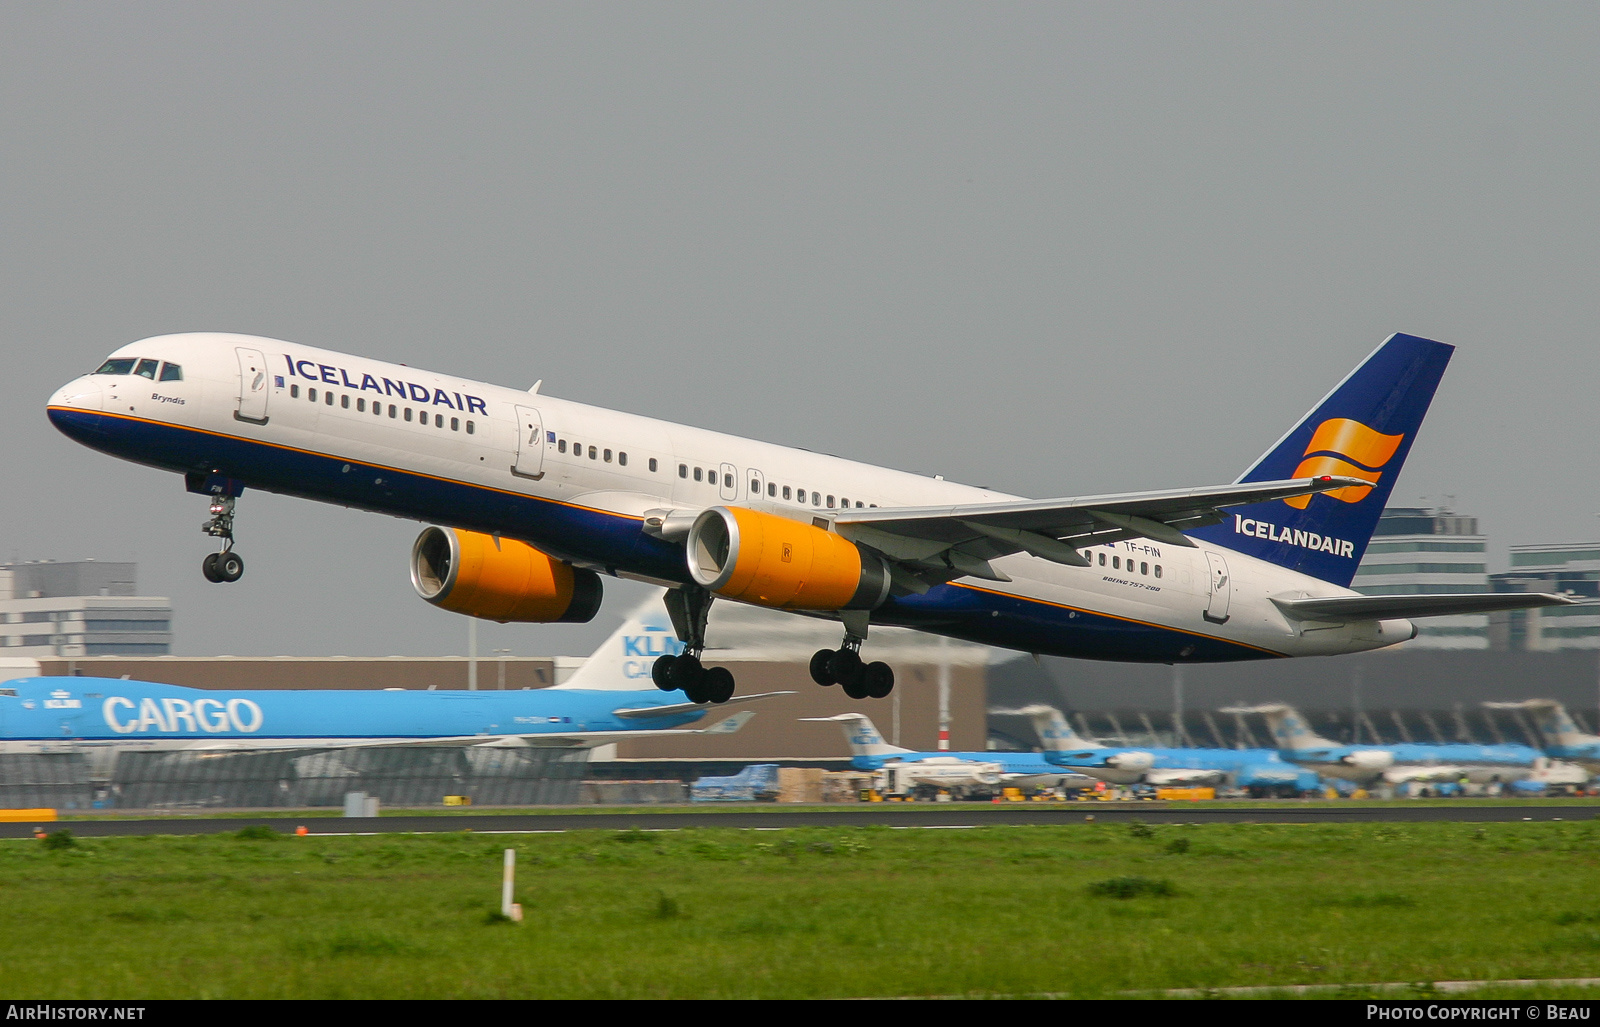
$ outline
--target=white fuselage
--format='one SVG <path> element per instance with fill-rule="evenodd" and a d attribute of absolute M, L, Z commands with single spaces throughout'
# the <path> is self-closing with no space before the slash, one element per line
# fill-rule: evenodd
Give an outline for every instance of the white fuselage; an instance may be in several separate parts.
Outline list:
<path fill-rule="evenodd" d="M 49 402 L 53 421 L 76 440 L 122 457 L 192 475 L 221 475 L 254 487 L 522 539 L 561 559 L 607 573 L 672 585 L 689 581 L 681 546 L 643 533 L 646 511 L 694 511 L 717 505 L 739 506 L 806 521 L 837 506 L 923 507 L 1017 499 L 989 490 L 369 359 L 249 336 L 193 334 L 152 338 L 112 354 L 178 365 L 182 380 L 161 381 L 135 374 L 86 374 L 60 389 Z M 1351 591 L 1197 540 L 1193 549 L 1140 539 L 1084 549 L 1091 567 L 1068 566 L 1020 553 L 992 562 L 1011 582 L 961 578 L 924 595 L 892 601 L 872 618 L 1016 649 L 1061 655 L 1170 662 L 1339 654 L 1384 647 L 1412 636 L 1407 620 L 1317 622 L 1288 619 L 1271 599 L 1352 595 Z M 1218 587 L 1206 554 L 1222 559 L 1227 571 Z"/>

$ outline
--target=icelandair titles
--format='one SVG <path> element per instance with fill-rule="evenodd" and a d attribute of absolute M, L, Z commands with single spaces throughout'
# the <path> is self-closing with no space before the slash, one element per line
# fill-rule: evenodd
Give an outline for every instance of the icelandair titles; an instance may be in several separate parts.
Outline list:
<path fill-rule="evenodd" d="M 485 401 L 479 397 L 436 389 L 430 391 L 426 386 L 362 373 L 360 382 L 354 382 L 344 368 L 319 364 L 306 360 L 297 360 L 284 354 L 290 377 L 297 377 L 359 391 L 374 391 L 382 395 L 390 395 L 421 404 L 443 405 L 452 409 L 470 413 L 488 414 Z"/>
<path fill-rule="evenodd" d="M 1332 554 L 1339 557 L 1354 558 L 1352 542 L 1298 529 L 1280 528 L 1272 523 L 1235 515 L 1235 529 L 1237 533 Z"/>

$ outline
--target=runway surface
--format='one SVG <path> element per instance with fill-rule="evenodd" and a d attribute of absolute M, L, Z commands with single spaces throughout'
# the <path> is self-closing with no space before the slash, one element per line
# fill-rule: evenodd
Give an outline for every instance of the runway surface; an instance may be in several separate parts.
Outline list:
<path fill-rule="evenodd" d="M 516 814 L 387 815 L 376 818 L 309 817 L 292 813 L 244 817 L 210 818 L 184 815 L 121 820 L 65 820 L 52 824 L 0 823 L 0 838 L 29 838 L 39 826 L 48 831 L 66 827 L 78 836 L 193 835 L 232 831 L 261 824 L 290 835 L 303 825 L 311 835 L 453 832 L 516 833 L 586 830 L 663 830 L 716 827 L 765 829 L 872 826 L 939 829 L 1013 825 L 1079 825 L 1092 822 L 1321 824 L 1445 821 L 1473 823 L 1580 821 L 1600 819 L 1600 805 L 1558 805 L 1554 804 L 1480 805 L 1466 799 L 1458 804 L 1367 806 L 1320 803 L 1301 806 L 1228 807 L 1113 804 L 1032 805 L 948 804 L 875 804 L 834 809 L 784 809 L 765 804 L 713 810 L 686 807 L 648 811 Z"/>

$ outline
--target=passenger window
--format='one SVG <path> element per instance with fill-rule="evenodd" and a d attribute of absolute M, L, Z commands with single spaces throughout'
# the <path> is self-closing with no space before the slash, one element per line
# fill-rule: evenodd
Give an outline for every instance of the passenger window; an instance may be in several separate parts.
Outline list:
<path fill-rule="evenodd" d="M 308 400 L 314 404 L 317 400 L 317 396 L 318 390 L 313 387 L 307 389 Z"/>
<path fill-rule="evenodd" d="M 473 434 L 475 430 L 475 422 L 469 419 L 466 423 L 466 430 L 468 434 Z"/>
<path fill-rule="evenodd" d="M 678 470 L 679 477 L 682 479 L 688 477 L 688 468 L 686 464 L 680 464 Z"/>
<path fill-rule="evenodd" d="M 626 452 L 618 451 L 618 460 L 619 466 L 627 466 L 627 456 Z"/>
<path fill-rule="evenodd" d="M 453 416 L 450 420 L 450 429 L 453 431 L 459 431 L 459 418 Z"/>
<path fill-rule="evenodd" d="M 653 473 L 657 471 L 658 467 L 658 463 L 656 458 L 650 458 L 648 462 L 648 470 Z"/>
<path fill-rule="evenodd" d="M 833 508 L 835 505 L 835 497 L 832 495 L 828 495 L 826 498 L 826 506 L 829 508 Z"/>
<path fill-rule="evenodd" d="M 603 461 L 609 463 L 612 461 L 613 453 L 611 449 L 607 448 L 603 452 Z"/>
<path fill-rule="evenodd" d="M 108 375 L 127 375 L 131 373 L 136 360 L 130 358 L 107 359 L 94 373 Z"/>
<path fill-rule="evenodd" d="M 1098 554 L 1098 562 L 1101 567 L 1105 566 L 1106 562 L 1106 554 L 1102 552 L 1103 553 Z"/>
<path fill-rule="evenodd" d="M 558 452 L 564 455 L 567 451 L 567 442 L 564 438 L 558 441 Z"/>
<path fill-rule="evenodd" d="M 298 384 L 292 384 L 290 387 L 290 394 L 291 398 L 299 398 L 299 394 L 300 390 Z"/>
<path fill-rule="evenodd" d="M 847 498 L 841 497 L 839 504 L 841 508 L 849 508 L 850 502 Z"/>
<path fill-rule="evenodd" d="M 181 366 L 169 362 L 162 365 L 159 381 L 182 381 L 183 379 Z"/>
<path fill-rule="evenodd" d="M 134 374 L 145 377 L 152 380 L 156 378 L 159 362 L 152 359 L 140 359 L 136 368 Z"/>
<path fill-rule="evenodd" d="M 366 409 L 366 403 L 364 398 L 358 397 L 356 401 L 356 411 L 364 413 Z"/>
<path fill-rule="evenodd" d="M 1147 562 L 1141 561 L 1140 566 L 1140 573 L 1148 575 L 1149 571 L 1149 566 Z"/>
<path fill-rule="evenodd" d="M 791 486 L 782 486 L 782 498 L 787 501 L 791 498 Z"/>
<path fill-rule="evenodd" d="M 398 417 L 398 409 L 396 405 L 390 404 L 388 407 L 388 416 L 392 419 Z"/>
<path fill-rule="evenodd" d="M 723 476 L 724 481 L 723 482 L 724 487 L 729 488 L 734 488 L 734 479 L 732 473 L 725 473 Z"/>
<path fill-rule="evenodd" d="M 767 486 L 767 495 L 770 497 L 776 497 L 777 488 L 776 484 L 769 482 Z"/>
<path fill-rule="evenodd" d="M 760 495 L 760 482 L 753 478 L 750 483 L 750 491 L 752 495 Z"/>
<path fill-rule="evenodd" d="M 1156 564 L 1154 568 L 1154 574 L 1157 579 L 1162 578 L 1162 567 L 1160 564 Z"/>
<path fill-rule="evenodd" d="M 597 447 L 592 445 L 588 447 L 588 455 L 589 459 L 593 460 L 597 458 Z"/>
<path fill-rule="evenodd" d="M 408 407 L 404 409 L 404 420 L 410 423 L 413 419 L 413 409 Z"/>
<path fill-rule="evenodd" d="M 341 395 L 340 400 L 341 408 L 346 409 L 350 408 L 350 399 L 348 395 Z"/>
<path fill-rule="evenodd" d="M 325 405 L 333 406 L 335 397 L 331 392 L 325 392 Z"/>
<path fill-rule="evenodd" d="M 435 428 L 443 428 L 444 424 L 444 419 L 442 414 L 435 414 Z"/>
<path fill-rule="evenodd" d="M 796 494 L 798 503 L 803 504 L 807 501 L 807 492 L 803 489 L 798 489 Z"/>
<path fill-rule="evenodd" d="M 703 469 L 695 466 L 693 476 L 695 481 L 699 482 L 703 480 Z"/>
<path fill-rule="evenodd" d="M 1120 556 L 1112 556 L 1112 565 L 1113 569 L 1120 569 Z"/>
<path fill-rule="evenodd" d="M 812 506 L 821 506 L 821 498 L 820 494 L 813 490 L 812 495 Z"/>

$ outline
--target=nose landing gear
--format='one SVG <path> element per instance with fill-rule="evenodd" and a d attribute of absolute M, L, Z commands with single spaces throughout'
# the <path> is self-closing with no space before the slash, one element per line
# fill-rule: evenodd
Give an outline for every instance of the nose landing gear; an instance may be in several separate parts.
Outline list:
<path fill-rule="evenodd" d="M 229 550 L 223 552 L 208 554 L 202 562 L 202 572 L 207 580 L 218 583 L 233 582 L 242 577 L 244 566 L 242 558 L 236 553 Z"/>
<path fill-rule="evenodd" d="M 244 569 L 244 560 L 232 550 L 234 544 L 233 525 L 236 498 L 231 496 L 215 496 L 210 505 L 211 519 L 202 525 L 203 533 L 223 539 L 223 547 L 220 552 L 209 554 L 202 561 L 202 572 L 206 580 L 217 583 L 233 582 L 241 579 Z"/>

